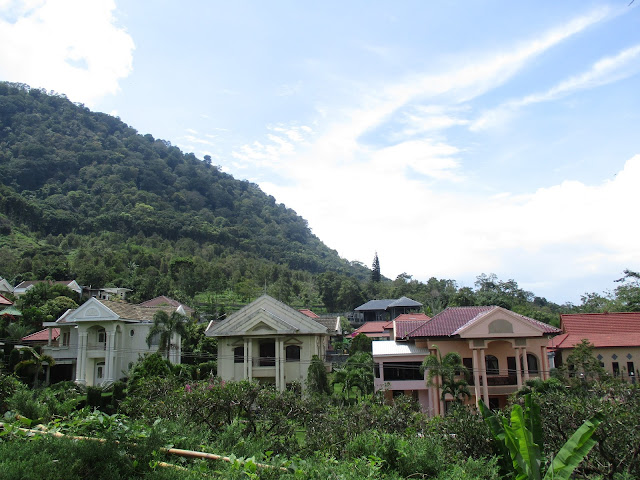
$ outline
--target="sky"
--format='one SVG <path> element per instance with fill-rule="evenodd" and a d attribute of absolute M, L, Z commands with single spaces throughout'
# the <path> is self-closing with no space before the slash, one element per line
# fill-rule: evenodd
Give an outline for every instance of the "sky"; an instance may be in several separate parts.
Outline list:
<path fill-rule="evenodd" d="M 637 201 L 640 177 L 640 3 L 626 1 L 457 2 L 395 1 L 228 1 L 0 0 L 0 78 L 60 93 L 90 109 L 116 115 L 139 132 L 166 140 L 199 158 L 210 155 L 214 164 L 236 178 L 249 180 L 306 219 L 313 233 L 344 258 L 370 266 L 377 251 L 383 276 L 393 279 L 403 272 L 422 282 L 433 276 L 471 287 L 479 273 L 494 273 L 502 280 L 515 279 L 520 287 L 558 303 L 579 303 L 583 293 L 612 291 L 625 268 L 640 270 L 640 226 Z"/>

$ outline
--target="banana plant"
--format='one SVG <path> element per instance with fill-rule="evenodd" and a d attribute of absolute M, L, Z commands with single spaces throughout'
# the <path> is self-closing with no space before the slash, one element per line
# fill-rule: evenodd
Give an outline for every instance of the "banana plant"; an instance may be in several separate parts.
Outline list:
<path fill-rule="evenodd" d="M 510 419 L 500 419 L 479 399 L 478 406 L 493 436 L 498 442 L 506 460 L 510 460 L 513 466 L 515 480 L 568 480 L 572 473 L 597 442 L 592 436 L 596 429 L 603 419 L 602 415 L 598 414 L 583 423 L 561 448 L 543 478 L 542 473 L 543 458 L 541 448 L 543 442 L 541 425 L 540 408 L 531 398 L 529 393 L 525 398 L 525 406 L 524 411 L 520 405 L 513 405 L 511 412 Z"/>

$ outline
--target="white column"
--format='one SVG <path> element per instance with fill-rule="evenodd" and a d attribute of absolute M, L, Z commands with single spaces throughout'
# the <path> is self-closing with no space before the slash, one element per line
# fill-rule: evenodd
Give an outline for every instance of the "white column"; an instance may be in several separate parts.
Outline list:
<path fill-rule="evenodd" d="M 87 331 L 78 331 L 78 352 L 76 361 L 77 369 L 76 383 L 86 384 L 86 367 L 87 345 Z"/>
<path fill-rule="evenodd" d="M 281 372 L 282 366 L 280 362 L 281 359 L 280 354 L 280 344 L 281 340 L 277 337 L 275 340 L 275 349 L 274 347 L 275 353 L 275 386 L 277 391 L 282 391 L 281 378 Z"/>
<path fill-rule="evenodd" d="M 522 368 L 520 359 L 521 353 L 521 349 L 519 348 L 515 348 L 516 358 L 516 371 L 517 385 L 518 389 L 522 389 L 522 374 L 521 370 Z"/>
<path fill-rule="evenodd" d="M 247 378 L 248 380 L 252 380 L 253 361 L 253 339 L 249 338 L 247 342 L 248 347 L 247 360 Z"/>
<path fill-rule="evenodd" d="M 483 394 L 483 401 L 488 407 L 489 403 L 488 382 L 486 370 L 485 349 L 482 347 L 479 351 L 480 356 L 481 368 L 481 372 L 483 380 L 483 388 L 482 386 Z"/>
<path fill-rule="evenodd" d="M 549 377 L 549 370 L 547 362 L 546 350 L 548 349 L 544 345 L 540 347 L 540 370 L 539 374 L 541 379 L 546 381 Z"/>
<path fill-rule="evenodd" d="M 47 344 L 50 348 L 51 347 L 52 341 L 52 327 L 48 327 L 48 342 Z"/>
<path fill-rule="evenodd" d="M 245 338 L 244 341 L 244 350 L 243 371 L 243 379 L 248 379 L 249 377 L 249 363 L 250 359 L 249 354 L 249 340 Z"/>
<path fill-rule="evenodd" d="M 115 332 L 113 331 L 106 332 L 105 367 L 105 382 L 113 382 L 113 356 Z"/>
<path fill-rule="evenodd" d="M 476 406 L 481 397 L 480 376 L 480 366 L 478 356 L 478 349 L 472 349 L 473 361 L 473 365 L 474 387 L 474 391 L 476 399 Z"/>
<path fill-rule="evenodd" d="M 529 380 L 529 371 L 527 353 L 526 347 L 524 348 L 523 349 L 524 378 L 526 380 L 524 381 Z"/>

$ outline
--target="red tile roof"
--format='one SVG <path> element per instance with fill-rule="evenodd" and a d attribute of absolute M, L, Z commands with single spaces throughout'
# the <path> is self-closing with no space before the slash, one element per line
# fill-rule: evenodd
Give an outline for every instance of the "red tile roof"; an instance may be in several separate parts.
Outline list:
<path fill-rule="evenodd" d="M 571 348 L 585 339 L 597 347 L 640 346 L 640 312 L 620 312 L 618 313 L 565 314 L 561 315 L 561 326 L 564 333 L 552 339 L 549 343 L 549 348 Z"/>
<path fill-rule="evenodd" d="M 385 331 L 385 326 L 390 322 L 382 321 L 370 321 L 372 322 L 367 322 L 353 332 L 351 333 L 351 337 L 354 337 L 363 332 L 367 337 L 389 337 L 390 335 L 388 331 Z"/>
<path fill-rule="evenodd" d="M 311 318 L 319 318 L 319 316 L 310 310 L 308 309 L 300 309 L 299 312 Z"/>
<path fill-rule="evenodd" d="M 431 320 L 424 322 L 412 331 L 403 328 L 405 334 L 401 336 L 397 324 L 396 326 L 396 338 L 434 337 L 443 336 L 452 336 L 457 334 L 460 329 L 472 323 L 477 321 L 492 311 L 501 307 L 491 306 L 472 306 L 468 307 L 449 307 L 432 318 Z M 531 318 L 511 312 L 511 313 L 532 324 L 546 333 L 559 333 L 559 330 L 549 325 Z"/>
<path fill-rule="evenodd" d="M 0 305 L 4 305 L 9 306 L 13 305 L 13 302 L 7 298 L 0 294 Z"/>
<path fill-rule="evenodd" d="M 402 314 L 398 316 L 393 320 L 387 323 L 384 329 L 392 329 L 394 321 L 402 322 L 409 321 L 418 321 L 422 322 L 426 321 L 430 319 L 430 317 L 423 313 L 410 313 L 406 314 Z"/>
<path fill-rule="evenodd" d="M 22 341 L 31 342 L 47 342 L 49 337 L 48 328 L 44 329 L 21 338 Z M 52 341 L 58 338 L 60 334 L 60 328 L 53 328 L 51 333 L 52 337 Z"/>

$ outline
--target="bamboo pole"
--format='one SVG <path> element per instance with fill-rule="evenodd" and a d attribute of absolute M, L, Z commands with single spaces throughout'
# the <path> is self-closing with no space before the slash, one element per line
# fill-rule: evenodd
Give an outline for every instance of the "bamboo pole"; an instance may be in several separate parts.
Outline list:
<path fill-rule="evenodd" d="M 243 460 L 233 460 L 229 457 L 203 452 L 173 448 L 160 448 L 160 451 L 167 454 L 190 458 L 210 460 L 218 460 L 228 462 L 238 461 L 242 464 L 247 462 Z M 95 441 L 103 443 L 107 441 L 102 438 L 79 436 L 66 435 L 59 432 L 50 432 L 43 425 L 43 429 L 28 429 L 20 427 L 16 427 L 18 430 L 35 434 L 44 434 L 53 436 L 58 438 L 65 437 L 75 440 L 90 441 Z M 284 467 L 276 467 L 272 465 L 264 464 L 255 462 L 255 465 L 260 468 L 269 468 L 273 469 L 277 468 L 285 472 L 289 470 Z M 4 423 L 0 422 L 0 428 L 4 429 L 5 425 Z"/>

